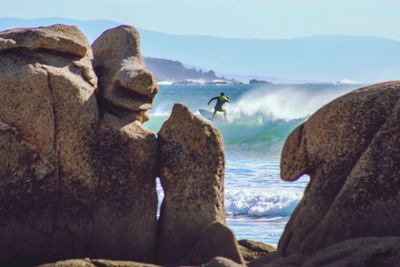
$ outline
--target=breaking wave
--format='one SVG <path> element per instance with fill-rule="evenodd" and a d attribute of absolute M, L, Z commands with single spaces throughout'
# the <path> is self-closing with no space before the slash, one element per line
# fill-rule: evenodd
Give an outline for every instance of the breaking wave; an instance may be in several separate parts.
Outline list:
<path fill-rule="evenodd" d="M 238 215 L 244 215 L 252 217 L 285 217 L 290 215 L 293 211 L 297 205 L 300 200 L 301 196 L 295 197 L 290 197 L 278 195 L 268 196 L 261 195 L 249 197 L 242 193 L 233 193 L 227 192 L 225 196 L 225 206 L 227 214 L 235 216 Z"/>
<path fill-rule="evenodd" d="M 262 88 L 254 89 L 246 93 L 226 108 L 232 121 L 256 117 L 279 120 L 290 120 L 302 118 L 309 116 L 325 104 L 337 97 L 347 92 L 348 88 L 338 88 L 334 90 L 299 90 L 298 88 L 290 87 L 284 87 L 277 90 L 273 90 Z"/>
<path fill-rule="evenodd" d="M 303 188 L 299 187 L 300 188 L 290 191 L 291 194 L 285 193 L 282 189 L 274 192 L 266 190 L 255 195 L 250 188 L 237 190 L 233 189 L 227 189 L 225 192 L 225 208 L 228 216 L 266 217 L 268 218 L 277 217 L 288 217 L 296 207 L 302 196 L 302 192 Z M 159 202 L 159 210 L 164 194 L 164 193 L 158 181 L 157 184 L 157 191 Z M 300 183 L 306 184 L 307 178 Z"/>
<path fill-rule="evenodd" d="M 220 120 L 217 119 L 211 123 L 218 128 L 223 136 L 225 148 L 231 155 L 237 154 L 274 159 L 278 158 L 284 142 L 289 133 L 323 105 L 355 88 L 346 86 L 320 85 L 280 85 L 273 87 L 253 87 L 234 86 L 224 89 L 231 98 L 232 102 L 224 106 L 228 115 L 227 120 L 223 120 L 222 114 L 218 114 Z M 178 87 L 170 86 L 161 89 L 158 96 L 161 101 L 157 101 L 155 108 L 150 113 L 150 120 L 145 126 L 157 132 L 168 117 L 175 102 L 185 103 L 195 114 L 201 116 L 197 110 L 204 109 L 212 110 L 212 106 L 206 106 L 209 98 L 219 93 L 220 89 L 215 87 Z"/>

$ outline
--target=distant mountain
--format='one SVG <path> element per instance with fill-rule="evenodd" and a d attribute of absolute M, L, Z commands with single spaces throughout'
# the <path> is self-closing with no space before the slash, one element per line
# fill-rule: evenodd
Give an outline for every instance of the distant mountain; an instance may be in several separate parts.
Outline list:
<path fill-rule="evenodd" d="M 142 31 L 143 54 L 155 57 L 175 59 L 186 63 L 208 69 L 214 69 L 219 73 L 248 74 L 263 76 L 277 77 L 284 80 L 332 82 L 348 79 L 364 82 L 374 82 L 388 80 L 400 79 L 400 42 L 372 37 L 332 36 L 324 36 L 308 37 L 284 40 L 261 40 L 229 39 L 199 36 L 181 36 Z"/>
<path fill-rule="evenodd" d="M 245 76 L 278 77 L 286 80 L 309 81 L 338 81 L 346 79 L 364 82 L 373 82 L 387 80 L 400 79 L 400 42 L 376 37 L 346 36 L 319 36 L 279 40 L 237 39 L 231 39 L 203 36 L 187 36 L 167 34 L 139 29 L 141 33 L 143 55 L 150 57 L 173 59 L 189 65 L 198 66 L 205 69 L 212 69 L 220 73 L 230 73 Z M 91 42 L 103 31 L 119 24 L 113 21 L 83 21 L 54 18 L 27 20 L 4 18 L 0 20 L 0 29 L 19 27 L 46 25 L 57 23 L 72 24 L 77 25 L 88 37 Z"/>
<path fill-rule="evenodd" d="M 201 70 L 197 70 L 194 68 L 188 68 L 184 66 L 181 62 L 177 61 L 156 58 L 146 57 L 145 62 L 146 67 L 155 75 L 158 81 L 162 81 L 181 82 L 191 80 L 199 80 L 207 82 L 211 82 L 217 80 L 227 80 L 223 77 L 217 77 L 214 71 L 210 70 L 210 71 L 205 72 Z"/>

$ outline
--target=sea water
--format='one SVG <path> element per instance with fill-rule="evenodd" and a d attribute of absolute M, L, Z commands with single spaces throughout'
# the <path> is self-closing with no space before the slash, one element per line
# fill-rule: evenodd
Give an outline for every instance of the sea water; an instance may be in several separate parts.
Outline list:
<path fill-rule="evenodd" d="M 304 190 L 308 183 L 309 179 L 306 175 L 295 182 L 286 182 L 280 179 L 280 155 L 285 140 L 292 130 L 306 120 L 315 111 L 335 98 L 355 89 L 361 85 L 328 84 L 290 84 L 194 85 L 187 86 L 179 85 L 161 85 L 155 100 L 155 107 L 149 112 L 150 120 L 145 123 L 146 127 L 157 132 L 168 117 L 174 103 L 183 103 L 194 113 L 200 116 L 198 109 L 204 109 L 213 110 L 214 101 L 209 107 L 207 104 L 209 100 L 223 92 L 232 100 L 223 107 L 227 110 L 227 119 L 216 120 L 211 123 L 222 133 L 226 158 L 225 183 L 225 205 L 229 226 L 234 232 L 238 239 L 249 239 L 259 241 L 276 246 L 287 222 L 291 214 L 302 197 Z M 158 182 L 159 203 L 161 203 L 163 192 Z"/>

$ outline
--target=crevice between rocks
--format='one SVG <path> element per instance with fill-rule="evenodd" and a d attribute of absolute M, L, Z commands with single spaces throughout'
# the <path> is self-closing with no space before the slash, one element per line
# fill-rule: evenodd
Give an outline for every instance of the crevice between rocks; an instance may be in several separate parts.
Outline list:
<path fill-rule="evenodd" d="M 139 110 L 135 111 L 127 109 L 118 105 L 116 105 L 106 99 L 100 95 L 96 95 L 97 102 L 99 106 L 99 113 L 101 118 L 103 118 L 106 112 L 107 113 L 108 113 L 115 116 L 119 118 L 128 117 L 139 117 L 141 116 L 141 112 L 145 112 L 147 110 Z"/>
<path fill-rule="evenodd" d="M 56 154 L 55 168 L 56 166 L 55 172 L 57 180 L 57 187 L 58 185 L 56 199 L 54 207 L 53 217 L 54 219 L 52 228 L 49 234 L 50 238 L 52 237 L 58 224 L 59 214 L 59 208 L 61 200 L 61 191 L 62 193 L 61 187 L 62 181 L 60 163 L 60 149 L 59 145 L 58 126 L 58 121 L 57 107 L 54 95 L 54 89 L 52 85 L 51 77 L 51 73 L 45 66 L 41 66 L 42 69 L 46 71 L 47 81 L 52 108 L 53 120 L 54 133 L 53 138 L 53 148 Z"/>
<path fill-rule="evenodd" d="M 147 103 L 153 103 L 154 95 L 155 97 L 156 92 L 152 94 L 146 94 L 138 92 L 136 89 L 130 88 L 122 85 L 118 82 L 116 82 L 116 84 L 114 86 L 115 89 L 124 95 L 124 94 L 131 98 L 135 99 L 137 101 Z"/>
<path fill-rule="evenodd" d="M 34 52 L 40 52 L 52 55 L 71 59 L 72 60 L 78 60 L 84 57 L 82 57 L 75 54 L 61 51 L 57 51 L 52 49 L 46 48 L 34 48 L 34 49 L 24 46 L 19 46 L 10 48 L 0 50 L 0 54 L 11 54 L 9 53 L 16 54 L 20 54 L 20 52 L 22 52 L 30 54 Z"/>

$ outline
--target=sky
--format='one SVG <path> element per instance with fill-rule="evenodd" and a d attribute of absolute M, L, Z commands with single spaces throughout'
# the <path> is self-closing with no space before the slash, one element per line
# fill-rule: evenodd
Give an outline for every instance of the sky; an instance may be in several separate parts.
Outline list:
<path fill-rule="evenodd" d="M 133 25 L 143 29 L 175 34 L 220 36 L 221 37 L 273 39 L 289 38 L 318 35 L 341 35 L 374 36 L 400 40 L 400 0 L 212 0 L 71 0 L 65 1 L 43 0 L 0 0 L 0 17 L 30 18 L 57 17 L 87 20 L 98 19 L 105 19 Z"/>

